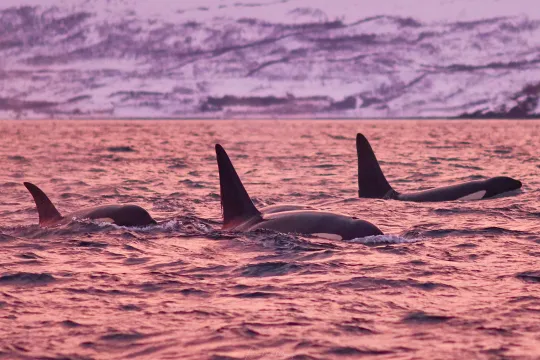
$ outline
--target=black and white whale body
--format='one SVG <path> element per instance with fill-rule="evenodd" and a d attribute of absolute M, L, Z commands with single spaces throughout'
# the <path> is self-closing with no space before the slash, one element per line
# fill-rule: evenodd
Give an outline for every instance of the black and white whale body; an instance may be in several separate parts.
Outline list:
<path fill-rule="evenodd" d="M 224 219 L 223 229 L 235 231 L 250 231 L 258 229 L 265 229 L 288 233 L 294 233 L 307 234 L 335 240 L 347 240 L 374 235 L 382 235 L 381 231 L 373 224 L 350 216 L 314 210 L 296 210 L 262 213 L 256 209 L 244 187 L 223 147 L 217 144 L 216 153 L 219 170 L 221 201 Z M 296 208 L 300 205 L 292 205 Z"/>
<path fill-rule="evenodd" d="M 259 211 L 264 214 L 270 214 L 289 211 L 304 210 L 316 210 L 316 209 L 308 205 L 288 204 L 274 204 L 276 205 L 271 205 L 261 208 Z"/>
<path fill-rule="evenodd" d="M 33 184 L 25 181 L 24 186 L 28 189 L 35 201 L 39 216 L 39 225 L 42 227 L 49 227 L 69 223 L 73 218 L 84 219 L 101 220 L 113 223 L 120 226 L 143 226 L 152 225 L 157 223 L 146 210 L 139 206 L 135 205 L 105 205 L 81 210 L 62 216 L 55 207 L 43 191 Z"/>
<path fill-rule="evenodd" d="M 364 198 L 376 198 L 418 202 L 436 202 L 460 200 L 477 200 L 490 198 L 503 193 L 520 189 L 522 185 L 520 181 L 507 177 L 495 177 L 485 180 L 473 181 L 406 194 L 399 193 L 392 188 L 386 179 L 381 169 L 374 153 L 368 141 L 363 134 L 357 133 L 356 143 L 358 159 L 358 175 L 359 197 Z"/>

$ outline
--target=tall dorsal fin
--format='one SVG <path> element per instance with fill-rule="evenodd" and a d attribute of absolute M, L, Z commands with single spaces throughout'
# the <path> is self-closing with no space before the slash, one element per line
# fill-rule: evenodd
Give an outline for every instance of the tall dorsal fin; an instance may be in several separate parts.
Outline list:
<path fill-rule="evenodd" d="M 386 179 L 381 169 L 374 153 L 368 141 L 364 135 L 358 132 L 356 139 L 356 143 L 358 159 L 358 175 L 359 197 L 364 198 L 384 198 L 392 188 Z"/>
<path fill-rule="evenodd" d="M 28 182 L 24 182 L 24 186 L 28 189 L 35 201 L 39 216 L 39 226 L 47 226 L 52 224 L 62 219 L 63 218 L 55 207 L 43 191 L 33 184 Z"/>
<path fill-rule="evenodd" d="M 254 216 L 260 216 L 260 212 L 256 208 L 252 202 L 231 162 L 227 154 L 221 145 L 216 144 L 215 148 L 219 171 L 220 184 L 221 202 L 223 212 L 224 222 L 223 229 L 232 228 L 241 223 Z"/>

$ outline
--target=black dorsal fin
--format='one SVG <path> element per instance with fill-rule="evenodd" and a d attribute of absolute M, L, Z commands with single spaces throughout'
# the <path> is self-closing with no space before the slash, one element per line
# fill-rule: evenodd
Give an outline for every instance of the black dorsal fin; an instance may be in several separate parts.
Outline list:
<path fill-rule="evenodd" d="M 221 145 L 217 144 L 215 147 L 219 171 L 221 199 L 221 203 L 223 211 L 224 222 L 223 229 L 232 228 L 241 223 L 254 216 L 260 216 L 260 212 L 256 208 L 252 202 L 231 162 L 227 154 Z"/>
<path fill-rule="evenodd" d="M 364 135 L 358 132 L 356 139 L 356 143 L 358 159 L 358 175 L 359 197 L 364 198 L 384 198 L 392 189 L 385 177 L 381 169 L 374 153 L 368 141 Z"/>
<path fill-rule="evenodd" d="M 35 201 L 39 216 L 39 222 L 40 226 L 47 226 L 52 224 L 62 219 L 63 218 L 55 207 L 43 191 L 33 184 L 28 182 L 24 182 L 24 186 L 28 189 Z"/>

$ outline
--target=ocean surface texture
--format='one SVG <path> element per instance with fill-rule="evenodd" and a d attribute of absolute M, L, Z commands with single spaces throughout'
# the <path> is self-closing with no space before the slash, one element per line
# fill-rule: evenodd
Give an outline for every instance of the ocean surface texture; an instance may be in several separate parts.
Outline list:
<path fill-rule="evenodd" d="M 326 0 L 254 0 L 250 1 L 216 0 L 0 0 L 0 118 L 24 118 L 203 117 L 207 118 L 258 117 L 452 117 L 467 114 L 474 116 L 521 117 L 540 116 L 540 7 L 537 0 L 384 0 L 380 1 Z"/>
<path fill-rule="evenodd" d="M 353 359 L 536 359 L 540 358 L 540 168 L 538 145 L 540 122 L 466 121 L 439 122 L 419 121 L 236 121 L 77 121 L 4 121 L 0 125 L 2 135 L 0 185 L 0 359 Z M 266 231 L 236 233 L 220 231 L 221 213 L 214 143 L 221 143 L 227 150 L 256 206 L 284 203 L 308 204 L 318 208 L 353 215 L 377 224 L 386 234 L 347 242 Z M 397 190 L 410 191 L 500 175 L 512 176 L 524 182 L 522 194 L 474 202 L 417 203 L 357 198 L 355 133 L 363 132 L 371 141 L 390 182 Z M 159 221 L 160 225 L 133 229 L 80 219 L 60 228 L 39 229 L 37 210 L 22 181 L 30 181 L 42 187 L 63 214 L 97 204 L 134 203 L 143 206 Z"/>

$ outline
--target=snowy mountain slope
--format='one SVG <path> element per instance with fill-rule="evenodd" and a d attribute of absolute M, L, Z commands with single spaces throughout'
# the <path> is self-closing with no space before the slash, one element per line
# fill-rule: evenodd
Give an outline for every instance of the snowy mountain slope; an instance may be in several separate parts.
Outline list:
<path fill-rule="evenodd" d="M 247 117 L 298 116 L 402 117 L 457 116 L 466 113 L 479 115 L 508 111 L 524 100 L 523 91 L 528 92 L 524 116 L 539 112 L 537 96 L 530 93 L 540 81 L 540 11 L 528 1 L 388 1 L 375 5 L 368 2 L 291 0 L 244 3 L 229 1 L 163 1 L 155 3 L 140 1 L 23 1 L 4 0 L 0 8 L 0 117 Z"/>

